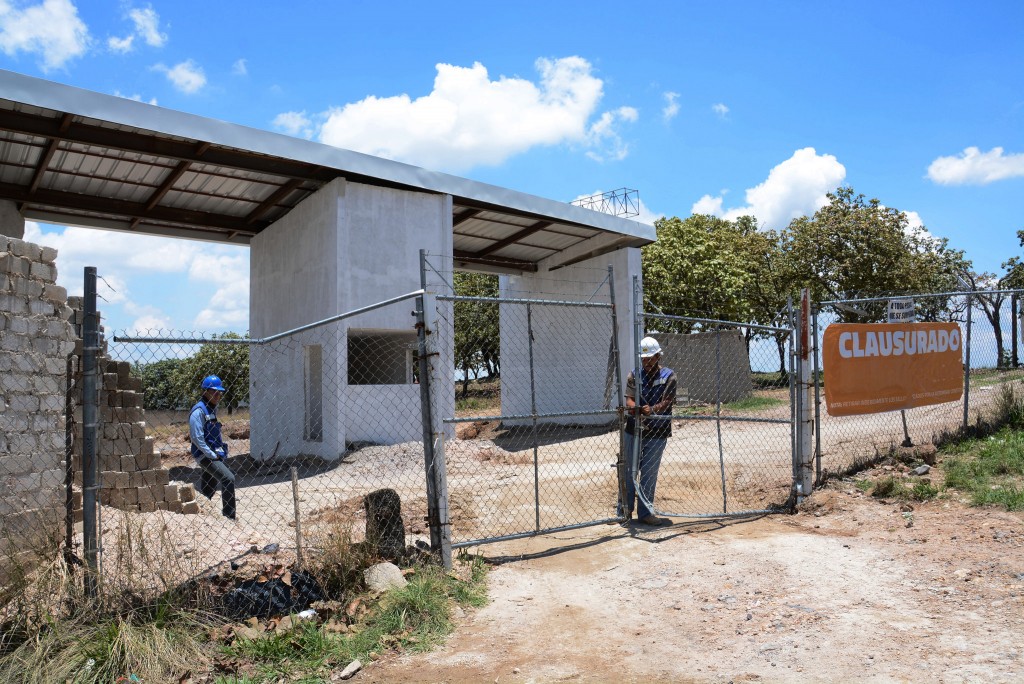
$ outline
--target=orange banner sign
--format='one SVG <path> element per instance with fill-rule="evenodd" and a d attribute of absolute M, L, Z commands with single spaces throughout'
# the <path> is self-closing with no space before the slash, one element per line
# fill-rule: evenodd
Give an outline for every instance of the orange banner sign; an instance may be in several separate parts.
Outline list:
<path fill-rule="evenodd" d="M 825 329 L 822 347 L 826 406 L 829 414 L 835 416 L 867 414 L 898 410 L 959 400 L 963 392 L 962 339 L 960 329 L 956 323 L 894 323 L 890 324 L 832 324 Z"/>

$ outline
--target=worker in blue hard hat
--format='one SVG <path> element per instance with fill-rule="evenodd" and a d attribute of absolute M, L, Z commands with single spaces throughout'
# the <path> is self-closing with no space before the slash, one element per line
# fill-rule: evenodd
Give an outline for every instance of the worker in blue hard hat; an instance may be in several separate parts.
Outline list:
<path fill-rule="evenodd" d="M 189 426 L 192 454 L 201 469 L 200 492 L 210 500 L 220 486 L 222 493 L 222 512 L 225 517 L 234 520 L 236 516 L 235 486 L 235 476 L 227 465 L 228 447 L 222 436 L 221 425 L 216 415 L 216 408 L 226 390 L 220 378 L 216 375 L 209 375 L 201 382 L 202 396 L 190 411 Z"/>

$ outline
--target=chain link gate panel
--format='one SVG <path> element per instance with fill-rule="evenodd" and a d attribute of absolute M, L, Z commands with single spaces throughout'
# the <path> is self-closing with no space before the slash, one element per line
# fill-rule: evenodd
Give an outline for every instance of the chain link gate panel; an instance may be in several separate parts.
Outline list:
<path fill-rule="evenodd" d="M 439 347 L 450 343 L 455 351 L 455 411 L 443 417 L 445 456 L 453 548 L 614 521 L 618 485 L 615 466 L 620 451 L 619 386 L 615 317 L 609 275 L 589 301 L 438 295 L 437 299 Z M 470 385 L 487 390 L 484 397 L 463 396 Z"/>
<path fill-rule="evenodd" d="M 280 549 L 284 554 L 314 553 L 341 543 L 356 542 L 402 527 L 396 552 L 412 540 L 426 547 L 430 541 L 418 361 L 418 341 L 413 299 L 422 293 L 411 294 L 257 341 L 235 335 L 210 336 L 199 334 L 115 335 L 102 365 L 100 453 L 103 581 L 113 589 L 141 590 L 175 585 L 199 573 L 255 551 Z M 200 384 L 207 375 L 219 375 L 226 389 L 217 412 L 228 449 L 226 464 L 233 473 L 237 512 L 235 521 L 223 516 L 224 485 L 204 495 L 203 471 L 190 451 L 189 412 L 201 396 Z M 381 520 L 371 508 L 387 489 L 399 494 L 402 520 Z"/>
<path fill-rule="evenodd" d="M 639 338 L 648 334 L 658 340 L 663 352 L 660 364 L 675 371 L 677 387 L 672 415 L 672 432 L 665 446 L 658 471 L 654 501 L 645 503 L 662 515 L 684 517 L 715 517 L 779 511 L 788 504 L 793 486 L 796 418 L 794 396 L 793 329 L 673 315 L 642 313 L 638 320 L 637 348 L 633 351 L 634 367 L 641 367 Z M 638 453 L 627 453 L 637 473 Z M 643 420 L 639 429 L 643 440 Z"/>

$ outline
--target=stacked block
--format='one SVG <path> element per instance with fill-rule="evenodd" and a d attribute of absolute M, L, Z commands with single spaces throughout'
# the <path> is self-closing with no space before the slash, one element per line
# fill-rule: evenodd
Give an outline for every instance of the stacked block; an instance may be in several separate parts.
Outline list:
<path fill-rule="evenodd" d="M 56 284 L 55 250 L 0 234 L 0 522 L 0 559 L 10 560 L 13 555 L 32 554 L 62 535 L 65 506 L 65 419 L 66 359 L 75 346 L 66 303 L 66 291 Z"/>
<path fill-rule="evenodd" d="M 97 362 L 102 374 L 98 383 L 101 432 L 97 436 L 97 456 L 100 488 L 99 497 L 101 504 L 128 511 L 150 512 L 159 511 L 193 514 L 199 511 L 192 484 L 171 483 L 168 470 L 162 466 L 160 452 L 154 449 L 154 438 L 146 435 L 145 412 L 143 408 L 144 389 L 141 379 L 132 376 L 130 363 L 110 360 L 106 355 L 106 342 Z M 76 404 L 72 459 L 76 486 L 82 486 L 81 372 L 75 375 L 74 399 Z M 69 298 L 72 311 L 72 325 L 81 339 L 82 307 L 81 298 Z M 75 516 L 80 517 L 80 510 L 76 510 Z"/>

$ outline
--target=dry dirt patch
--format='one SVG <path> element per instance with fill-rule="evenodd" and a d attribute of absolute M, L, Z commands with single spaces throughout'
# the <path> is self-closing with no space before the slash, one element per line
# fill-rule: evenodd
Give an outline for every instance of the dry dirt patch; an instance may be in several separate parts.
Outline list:
<path fill-rule="evenodd" d="M 968 508 L 953 499 L 923 503 L 881 502 L 861 492 L 847 479 L 814 493 L 797 513 L 739 521 L 676 521 L 672 527 L 658 529 L 607 525 L 481 548 L 483 554 L 495 564 L 489 579 L 490 605 L 461 616 L 458 628 L 443 648 L 426 655 L 391 656 L 369 666 L 358 678 L 368 682 L 541 682 L 818 681 L 1007 682 L 1024 680 L 1024 515 Z"/>

